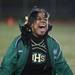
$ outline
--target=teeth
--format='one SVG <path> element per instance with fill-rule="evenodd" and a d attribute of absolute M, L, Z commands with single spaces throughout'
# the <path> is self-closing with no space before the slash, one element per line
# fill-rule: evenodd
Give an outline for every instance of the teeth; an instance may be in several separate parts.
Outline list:
<path fill-rule="evenodd" d="M 39 26 L 39 28 L 45 28 L 46 25 L 41 25 L 43 26 Z"/>
<path fill-rule="evenodd" d="M 39 28 L 45 28 L 45 26 L 39 26 Z"/>

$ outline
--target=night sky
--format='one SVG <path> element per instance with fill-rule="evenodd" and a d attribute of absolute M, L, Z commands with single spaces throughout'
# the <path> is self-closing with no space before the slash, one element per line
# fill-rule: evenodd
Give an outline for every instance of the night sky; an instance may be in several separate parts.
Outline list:
<path fill-rule="evenodd" d="M 67 17 L 72 18 L 74 18 L 75 16 L 75 0 L 0 0 L 0 18 L 3 18 L 11 16 L 19 18 L 23 16 L 27 15 L 32 8 L 33 6 L 37 5 L 37 6 L 45 8 L 46 10 L 50 12 L 51 16 L 57 18 L 67 18 L 65 17 L 69 18 Z"/>

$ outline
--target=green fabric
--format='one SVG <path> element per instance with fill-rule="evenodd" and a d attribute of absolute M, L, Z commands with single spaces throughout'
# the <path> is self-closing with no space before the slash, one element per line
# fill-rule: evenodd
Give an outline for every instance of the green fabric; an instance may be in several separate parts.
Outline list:
<path fill-rule="evenodd" d="M 25 44 L 23 44 L 22 39 L 21 41 L 20 37 L 17 37 L 12 43 L 8 49 L 8 50 L 5 56 L 4 57 L 4 58 L 0 67 L 0 75 L 21 75 L 21 73 L 24 68 L 24 67 L 26 64 L 29 52 L 29 50 L 30 46 Z M 53 69 L 53 75 L 57 75 L 55 74 L 60 75 L 73 75 L 73 74 L 70 68 L 66 62 L 63 56 L 58 43 L 52 38 L 49 36 L 47 38 L 48 50 L 49 48 L 48 52 L 49 50 L 49 55 L 52 63 Z"/>
<path fill-rule="evenodd" d="M 62 54 L 62 52 L 58 43 L 52 38 L 48 37 L 47 41 L 48 43 L 49 54 L 50 54 L 53 65 L 55 71 L 57 75 L 73 75 L 73 74 L 69 66 L 65 60 Z"/>

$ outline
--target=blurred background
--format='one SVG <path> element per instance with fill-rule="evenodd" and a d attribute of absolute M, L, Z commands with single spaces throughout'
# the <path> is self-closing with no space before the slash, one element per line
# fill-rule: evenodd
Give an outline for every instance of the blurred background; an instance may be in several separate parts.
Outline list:
<path fill-rule="evenodd" d="M 43 7 L 44 8 L 50 12 L 52 18 L 75 18 L 75 1 L 73 0 L 43 0 L 45 1 L 41 0 L 0 0 L 0 19 L 4 19 L 11 16 L 11 17 L 19 19 L 20 18 L 26 15 L 28 15 L 29 11 L 35 6 Z"/>
<path fill-rule="evenodd" d="M 24 19 L 25 16 L 29 14 L 30 10 L 35 6 L 42 7 L 40 8 L 45 8 L 50 14 L 50 21 L 53 26 L 53 28 L 51 32 L 48 34 L 50 35 L 56 39 L 59 43 L 62 49 L 63 54 L 65 58 L 67 61 L 67 62 L 70 66 L 74 74 L 75 75 L 75 0 L 0 0 L 0 64 L 8 48 L 13 40 L 16 36 L 20 35 L 19 25 L 18 21 L 21 19 Z"/>

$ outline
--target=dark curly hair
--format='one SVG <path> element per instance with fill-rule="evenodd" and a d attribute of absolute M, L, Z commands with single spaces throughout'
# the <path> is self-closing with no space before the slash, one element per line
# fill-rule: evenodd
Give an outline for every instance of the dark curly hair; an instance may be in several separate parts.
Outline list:
<path fill-rule="evenodd" d="M 22 25 L 21 34 L 23 42 L 25 40 L 27 40 L 27 43 L 30 39 L 32 34 L 31 26 L 33 22 L 37 19 L 38 13 L 44 13 L 45 15 L 44 16 L 45 18 L 49 18 L 50 15 L 49 14 L 45 9 L 39 8 L 34 8 L 34 10 L 33 8 L 28 16 L 28 20 L 27 25 L 26 23 L 23 27 Z M 48 29 L 47 34 L 49 30 L 50 31 L 52 29 L 52 25 L 49 24 L 48 27 L 49 25 Z"/>

